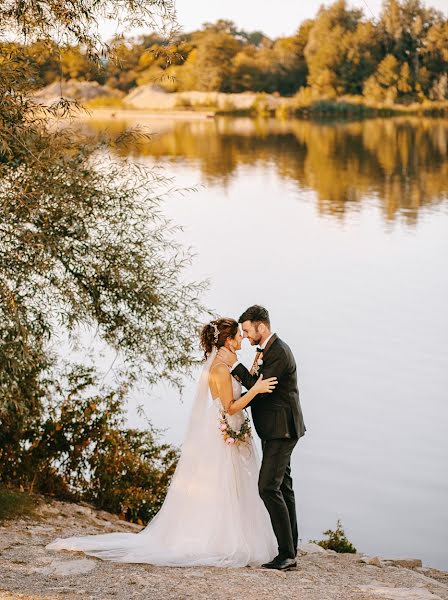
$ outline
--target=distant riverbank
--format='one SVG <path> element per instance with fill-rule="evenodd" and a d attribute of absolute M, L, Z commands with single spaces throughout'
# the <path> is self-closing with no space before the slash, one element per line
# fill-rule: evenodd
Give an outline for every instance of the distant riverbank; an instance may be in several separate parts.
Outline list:
<path fill-rule="evenodd" d="M 111 116 L 138 114 L 142 117 L 148 115 L 160 118 L 199 119 L 212 117 L 216 115 L 288 118 L 363 118 L 380 116 L 384 117 L 404 115 L 429 116 L 439 117 L 448 115 L 448 101 L 433 101 L 425 100 L 420 103 L 405 104 L 377 103 L 367 100 L 362 96 L 342 96 L 338 98 L 316 97 L 305 87 L 292 97 L 283 97 L 278 95 L 252 92 L 232 93 L 193 91 L 183 92 L 167 92 L 156 86 L 148 84 L 136 87 L 126 95 L 122 92 L 94 82 L 71 80 L 58 87 L 52 84 L 34 94 L 35 99 L 44 104 L 49 105 L 62 97 L 74 100 L 96 113 Z"/>
<path fill-rule="evenodd" d="M 114 118 L 115 119 L 125 119 L 129 121 L 154 120 L 164 119 L 167 120 L 185 120 L 189 121 L 209 119 L 215 117 L 216 113 L 212 111 L 200 110 L 152 110 L 125 108 L 118 109 L 110 108 L 94 108 L 78 113 L 77 118 L 81 120 L 88 120 L 92 119 L 99 120 Z"/>
<path fill-rule="evenodd" d="M 407 106 L 398 104 L 392 105 L 367 103 L 361 98 L 322 99 L 298 103 L 295 98 L 278 98 L 258 95 L 252 104 L 248 104 L 246 95 L 243 102 L 235 101 L 235 94 L 230 94 L 224 105 L 206 101 L 202 103 L 185 102 L 184 108 L 180 105 L 167 108 L 162 105 L 155 107 L 151 104 L 149 109 L 143 104 L 136 106 L 121 101 L 111 106 L 107 100 L 103 107 L 101 98 L 85 103 L 86 108 L 96 114 L 119 116 L 138 115 L 148 117 L 195 120 L 217 116 L 243 116 L 286 119 L 291 118 L 358 118 L 405 116 L 442 117 L 448 116 L 448 102 L 428 102 L 420 104 L 415 103 Z"/>

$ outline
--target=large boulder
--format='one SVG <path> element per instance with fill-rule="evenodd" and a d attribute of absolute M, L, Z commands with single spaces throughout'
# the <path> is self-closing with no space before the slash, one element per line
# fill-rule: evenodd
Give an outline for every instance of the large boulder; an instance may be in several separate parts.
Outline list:
<path fill-rule="evenodd" d="M 33 97 L 41 103 L 49 105 L 58 100 L 62 97 L 71 100 L 76 100 L 80 102 L 84 102 L 99 97 L 107 97 L 122 98 L 124 94 L 119 90 L 111 88 L 106 85 L 102 85 L 95 81 L 80 81 L 72 79 L 67 81 L 56 81 L 41 89 L 34 93 Z"/>
<path fill-rule="evenodd" d="M 307 543 L 305 543 L 299 544 L 298 549 L 299 553 L 303 555 L 308 554 L 327 554 L 326 550 L 319 545 L 315 543 L 311 542 Z"/>
<path fill-rule="evenodd" d="M 398 559 L 385 559 L 385 563 L 389 565 L 407 568 L 411 568 L 422 567 L 422 562 L 420 559 L 410 558 L 402 558 Z"/>
<path fill-rule="evenodd" d="M 261 95 L 249 92 L 234 94 L 200 91 L 168 92 L 156 85 L 148 84 L 137 87 L 128 94 L 124 100 L 125 105 L 131 108 L 153 110 L 165 110 L 205 108 L 213 107 L 223 111 L 246 111 L 252 109 L 256 104 L 261 102 L 269 110 L 275 110 L 281 100 L 273 95 L 265 94 Z"/>
<path fill-rule="evenodd" d="M 168 93 L 158 86 L 150 84 L 135 87 L 125 98 L 123 103 L 130 108 L 157 110 L 166 110 L 175 109 L 177 105 L 177 94 L 173 93 Z"/>

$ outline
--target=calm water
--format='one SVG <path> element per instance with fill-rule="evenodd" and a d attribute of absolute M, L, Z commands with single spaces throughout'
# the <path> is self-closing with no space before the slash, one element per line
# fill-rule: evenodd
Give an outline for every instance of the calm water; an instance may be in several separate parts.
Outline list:
<path fill-rule="evenodd" d="M 220 314 L 236 317 L 250 304 L 261 303 L 270 309 L 274 330 L 291 345 L 299 366 L 302 404 L 308 431 L 292 456 L 302 541 L 318 538 L 340 518 L 350 539 L 360 551 L 385 556 L 412 556 L 422 558 L 424 563 L 448 569 L 448 308 L 448 121 L 405 119 L 331 124 L 256 122 L 245 119 L 147 123 L 156 135 L 151 144 L 129 149 L 136 159 L 163 164 L 178 186 L 199 186 L 199 191 L 166 200 L 165 212 L 185 228 L 181 240 L 198 254 L 189 275 L 194 279 L 210 278 L 211 284 L 204 301 Z M 188 382 L 182 403 L 172 389 L 162 387 L 137 394 L 134 401 L 143 401 L 154 424 L 165 429 L 168 441 L 182 443 L 195 384 Z M 126 124 L 112 120 L 91 125 L 120 131 Z M 130 409 L 130 422 L 140 424 L 136 410 Z M 250 349 L 244 349 L 243 358 L 250 362 Z"/>

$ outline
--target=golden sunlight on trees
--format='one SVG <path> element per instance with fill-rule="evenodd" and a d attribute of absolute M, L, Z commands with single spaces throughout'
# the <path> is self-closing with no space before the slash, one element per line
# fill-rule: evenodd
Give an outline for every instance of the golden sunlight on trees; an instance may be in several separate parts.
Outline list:
<path fill-rule="evenodd" d="M 363 95 L 366 100 L 403 103 L 420 102 L 427 100 L 443 100 L 447 99 L 448 45 L 448 21 L 444 15 L 423 5 L 422 0 L 385 0 L 379 21 L 374 21 L 359 8 L 351 8 L 345 0 L 338 0 L 332 4 L 321 8 L 313 20 L 302 22 L 293 36 L 271 40 L 260 32 L 240 31 L 235 23 L 225 20 L 205 24 L 200 30 L 174 35 L 169 40 L 157 34 L 149 33 L 134 39 L 121 39 L 110 42 L 117 60 L 104 60 L 101 69 L 89 59 L 85 37 L 79 37 L 79 44 L 68 44 L 61 52 L 63 77 L 97 81 L 127 92 L 139 85 L 154 83 L 169 91 L 276 92 L 283 96 L 293 95 L 299 90 L 315 98 L 332 98 L 348 95 Z M 25 55 L 35 68 L 35 87 L 41 87 L 62 76 L 56 47 L 43 49 L 40 40 L 25 46 Z"/>

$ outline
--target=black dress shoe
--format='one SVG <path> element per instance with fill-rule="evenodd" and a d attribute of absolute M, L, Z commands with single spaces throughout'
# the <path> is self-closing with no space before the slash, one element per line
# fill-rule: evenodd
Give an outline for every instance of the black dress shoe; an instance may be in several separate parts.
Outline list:
<path fill-rule="evenodd" d="M 279 558 L 277 557 L 276 556 L 273 560 L 267 563 L 261 565 L 261 568 L 272 569 L 276 569 L 279 562 Z"/>
<path fill-rule="evenodd" d="M 262 565 L 261 564 L 262 568 L 279 570 L 286 571 L 297 567 L 297 563 L 295 558 L 282 558 L 276 557 L 271 561 Z"/>
<path fill-rule="evenodd" d="M 286 571 L 297 567 L 297 563 L 296 558 L 286 558 L 278 562 L 277 560 L 276 567 L 275 567 L 277 570 Z"/>

